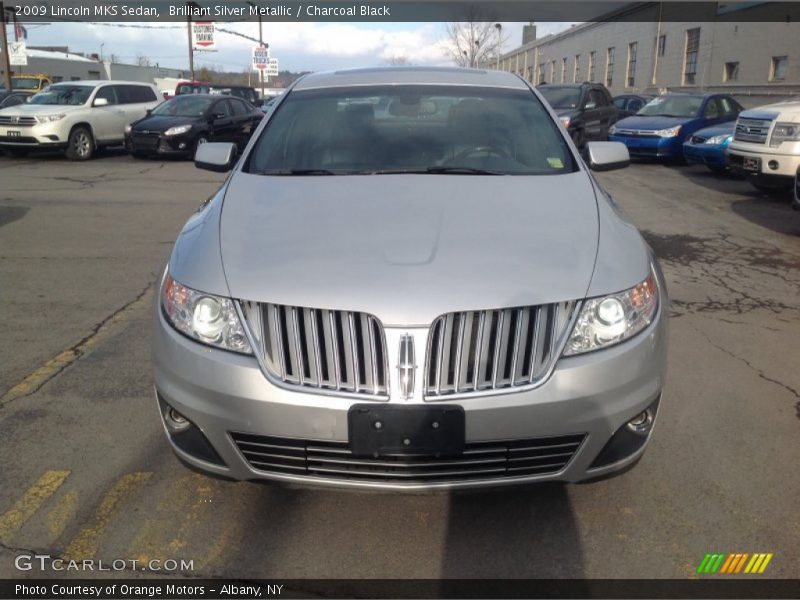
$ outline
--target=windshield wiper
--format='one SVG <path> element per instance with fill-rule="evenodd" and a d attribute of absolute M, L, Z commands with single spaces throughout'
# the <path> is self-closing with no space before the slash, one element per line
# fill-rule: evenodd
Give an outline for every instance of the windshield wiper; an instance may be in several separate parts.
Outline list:
<path fill-rule="evenodd" d="M 459 166 L 434 166 L 426 168 L 426 172 L 433 174 L 453 174 L 476 175 L 503 175 L 504 173 L 496 171 L 484 169 Z"/>

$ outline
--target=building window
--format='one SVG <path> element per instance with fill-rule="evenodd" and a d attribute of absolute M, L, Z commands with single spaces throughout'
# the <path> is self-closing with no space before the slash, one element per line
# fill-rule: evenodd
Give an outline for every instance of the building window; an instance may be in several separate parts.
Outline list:
<path fill-rule="evenodd" d="M 780 81 L 785 80 L 788 60 L 787 56 L 779 56 L 775 57 L 772 57 L 770 79 L 772 81 Z"/>
<path fill-rule="evenodd" d="M 565 83 L 566 81 L 567 60 L 568 60 L 565 56 L 562 60 L 561 71 L 561 83 Z"/>
<path fill-rule="evenodd" d="M 575 83 L 579 82 L 580 78 L 580 54 L 575 55 L 575 59 L 573 77 L 573 82 Z"/>
<path fill-rule="evenodd" d="M 534 76 L 535 78 L 534 71 L 535 67 L 534 66 L 530 66 L 528 67 L 527 68 L 527 78 L 526 76 L 527 81 L 531 82 L 532 84 L 534 81 Z"/>
<path fill-rule="evenodd" d="M 659 35 L 657 43 L 657 53 L 659 57 L 663 57 L 665 55 L 666 35 Z"/>
<path fill-rule="evenodd" d="M 90 79 L 100 79 L 100 73 L 99 71 L 95 71 L 89 70 L 88 75 Z"/>
<path fill-rule="evenodd" d="M 538 84 L 542 84 L 546 82 L 546 62 L 545 64 L 544 62 L 539 64 L 539 73 Z"/>
<path fill-rule="evenodd" d="M 613 81 L 615 50 L 614 46 L 607 49 L 606 78 L 605 76 L 606 81 L 605 85 L 609 88 L 612 87 Z"/>
<path fill-rule="evenodd" d="M 628 44 L 628 55 L 627 76 L 626 87 L 634 87 L 635 83 L 635 73 L 637 58 L 637 52 L 638 42 L 633 42 Z"/>
<path fill-rule="evenodd" d="M 73 76 L 69 79 L 72 81 L 81 81 L 81 78 L 76 76 Z"/>
<path fill-rule="evenodd" d="M 63 76 L 55 76 L 54 74 L 51 78 L 53 82 L 54 83 L 58 83 L 63 81 Z"/>
<path fill-rule="evenodd" d="M 588 76 L 588 81 L 595 82 L 595 60 L 596 52 L 592 50 L 589 55 Z"/>
<path fill-rule="evenodd" d="M 684 85 L 694 85 L 696 80 L 696 75 L 699 49 L 700 33 L 700 28 L 688 29 L 686 35 L 686 47 L 684 73 Z"/>
<path fill-rule="evenodd" d="M 556 61 L 552 59 L 551 63 L 550 68 L 551 66 L 550 73 L 550 82 L 553 83 L 556 81 Z"/>
<path fill-rule="evenodd" d="M 726 62 L 724 68 L 723 81 L 726 82 L 737 81 L 739 73 L 739 62 Z"/>

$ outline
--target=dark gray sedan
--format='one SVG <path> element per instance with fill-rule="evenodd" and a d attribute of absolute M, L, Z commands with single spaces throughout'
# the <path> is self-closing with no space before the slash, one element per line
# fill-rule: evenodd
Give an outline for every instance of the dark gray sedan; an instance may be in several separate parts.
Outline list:
<path fill-rule="evenodd" d="M 346 487 L 410 490 L 498 486 L 547 480 L 582 481 L 621 471 L 638 460 L 651 437 L 665 378 L 667 299 L 663 276 L 647 244 L 589 172 L 628 166 L 628 151 L 618 143 L 589 142 L 584 163 L 553 111 L 526 81 L 505 72 L 457 69 L 389 68 L 314 74 L 298 79 L 261 125 L 240 157 L 232 144 L 204 143 L 194 157 L 197 167 L 231 173 L 219 191 L 185 224 L 159 285 L 153 352 L 156 397 L 166 434 L 177 456 L 191 467 L 220 477 Z"/>

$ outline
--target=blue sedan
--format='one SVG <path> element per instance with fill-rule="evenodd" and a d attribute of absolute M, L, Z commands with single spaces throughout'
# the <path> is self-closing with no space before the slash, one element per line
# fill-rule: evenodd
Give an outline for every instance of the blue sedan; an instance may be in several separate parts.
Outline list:
<path fill-rule="evenodd" d="M 611 129 L 609 139 L 625 143 L 632 157 L 655 158 L 663 158 L 675 160 L 683 160 L 683 143 L 696 132 L 707 127 L 735 121 L 742 108 L 740 104 L 727 94 L 703 94 L 669 93 L 654 99 L 646 105 L 635 115 L 618 121 Z"/>
<path fill-rule="evenodd" d="M 732 121 L 703 129 L 696 132 L 683 144 L 683 156 L 689 164 L 703 164 L 713 171 L 720 172 L 727 170 L 725 152 L 733 137 L 736 122 Z"/>

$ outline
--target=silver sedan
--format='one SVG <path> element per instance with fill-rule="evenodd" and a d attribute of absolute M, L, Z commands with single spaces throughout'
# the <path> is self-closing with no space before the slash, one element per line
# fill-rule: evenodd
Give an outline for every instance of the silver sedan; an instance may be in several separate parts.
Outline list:
<path fill-rule="evenodd" d="M 665 377 L 668 302 L 663 276 L 648 246 L 590 172 L 628 166 L 628 150 L 614 142 L 589 142 L 584 161 L 541 96 L 525 80 L 504 72 L 456 69 L 386 68 L 306 75 L 285 92 L 240 157 L 230 143 L 200 145 L 195 160 L 197 167 L 232 173 L 217 193 L 184 225 L 163 275 L 156 304 L 153 354 L 156 396 L 167 439 L 186 466 L 225 478 L 346 487 L 409 490 L 498 486 L 548 480 L 573 482 L 603 477 L 631 466 L 641 457 L 652 434 Z"/>

